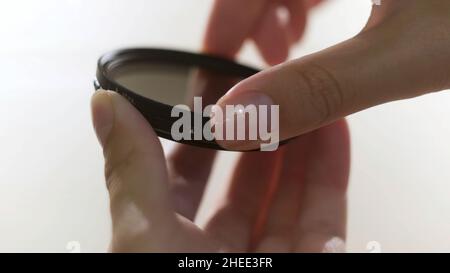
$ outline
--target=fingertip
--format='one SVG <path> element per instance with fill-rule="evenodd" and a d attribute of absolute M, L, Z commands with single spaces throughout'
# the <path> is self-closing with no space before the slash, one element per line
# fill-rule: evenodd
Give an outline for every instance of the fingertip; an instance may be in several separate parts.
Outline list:
<path fill-rule="evenodd" d="M 127 99 L 116 92 L 110 91 L 104 93 L 100 96 L 109 96 L 114 114 L 114 123 L 107 142 L 104 146 L 105 166 L 105 177 L 110 197 L 111 209 L 114 218 L 123 219 L 122 211 L 132 205 L 136 205 L 147 215 L 158 217 L 162 214 L 170 214 L 170 207 L 168 193 L 168 177 L 163 149 L 156 134 L 146 119 Z M 136 219 L 141 217 L 128 216 Z"/>
<path fill-rule="evenodd" d="M 129 133 L 132 139 L 145 139 L 145 141 L 151 141 L 151 139 L 156 139 L 157 137 L 155 132 L 147 120 L 135 107 L 130 101 L 118 93 L 111 91 L 107 91 L 110 97 L 115 110 L 117 126 L 121 128 L 125 132 Z"/>
<path fill-rule="evenodd" d="M 141 163 L 136 162 L 136 167 L 141 165 L 144 162 L 153 162 L 151 165 L 164 170 L 165 161 L 162 146 L 155 132 L 149 123 L 139 111 L 124 97 L 118 93 L 113 91 L 105 91 L 102 96 L 107 96 L 110 100 L 113 111 L 114 120 L 107 141 L 103 146 L 105 158 L 107 165 L 107 174 L 119 164 L 125 163 L 129 163 L 131 155 L 140 159 Z M 145 174 L 145 169 L 141 171 Z"/>
<path fill-rule="evenodd" d="M 289 56 L 289 47 L 287 43 L 286 44 L 282 44 L 278 47 L 268 51 L 261 50 L 261 54 L 262 54 L 264 59 L 268 65 L 273 66 L 280 64 L 287 60 Z"/>
<path fill-rule="evenodd" d="M 91 111 L 93 124 L 95 132 L 100 143 L 103 147 L 105 145 L 112 129 L 114 122 L 114 111 L 110 95 L 107 91 L 103 90 L 97 90 L 93 95 L 91 99 Z"/>
<path fill-rule="evenodd" d="M 214 133 L 216 141 L 220 146 L 228 150 L 239 151 L 250 151 L 254 150 L 271 151 L 278 149 L 279 135 L 279 117 L 278 108 L 274 109 L 274 102 L 268 95 L 257 90 L 232 90 L 225 96 L 219 100 L 216 106 L 212 108 L 213 116 L 211 122 L 214 127 Z"/>

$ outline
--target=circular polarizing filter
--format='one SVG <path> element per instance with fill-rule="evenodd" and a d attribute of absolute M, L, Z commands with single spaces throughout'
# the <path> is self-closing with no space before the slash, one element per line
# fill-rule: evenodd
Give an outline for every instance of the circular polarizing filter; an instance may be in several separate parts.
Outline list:
<path fill-rule="evenodd" d="M 144 49 L 132 49 L 120 50 L 105 54 L 99 59 L 95 85 L 96 89 L 101 89 L 115 91 L 119 93 L 134 105 L 147 120 L 160 137 L 186 144 L 215 149 L 222 149 L 213 139 L 204 137 L 203 128 L 208 129 L 210 117 L 202 112 L 206 106 L 212 105 L 232 87 L 240 81 L 258 72 L 258 70 L 218 57 L 172 50 L 148 48 Z M 180 116 L 190 117 L 191 129 L 181 135 L 172 133 L 172 128 L 175 123 L 180 120 Z"/>

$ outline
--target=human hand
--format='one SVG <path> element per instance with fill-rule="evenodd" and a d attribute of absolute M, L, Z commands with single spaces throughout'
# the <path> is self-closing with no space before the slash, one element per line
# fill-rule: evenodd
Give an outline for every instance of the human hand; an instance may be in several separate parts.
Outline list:
<path fill-rule="evenodd" d="M 106 184 L 109 192 L 112 221 L 111 252 L 221 252 L 226 251 L 241 252 L 250 251 L 273 252 L 305 251 L 309 252 L 332 251 L 342 251 L 345 237 L 346 211 L 346 194 L 349 166 L 349 143 L 346 123 L 340 121 L 294 140 L 290 143 L 274 152 L 251 152 L 242 154 L 232 177 L 227 192 L 216 198 L 221 205 L 206 226 L 197 226 L 192 219 L 196 209 L 192 204 L 199 202 L 198 189 L 204 187 L 204 173 L 209 172 L 210 165 L 203 165 L 201 159 L 203 149 L 186 146 L 193 152 L 186 158 L 169 157 L 167 163 L 160 143 L 155 133 L 144 118 L 130 103 L 115 92 L 97 91 L 92 100 L 92 110 L 94 126 L 104 152 Z"/>
<path fill-rule="evenodd" d="M 359 34 L 347 41 L 317 53 L 273 67 L 241 82 L 230 90 L 227 94 L 218 101 L 219 106 L 242 104 L 258 104 L 258 101 L 271 101 L 280 107 L 280 140 L 289 139 L 321 127 L 352 113 L 386 102 L 418 96 L 432 92 L 450 88 L 450 15 L 450 1 L 432 0 L 427 1 L 417 0 L 382 0 L 380 6 L 374 6 L 367 24 Z M 259 141 L 225 141 L 218 141 L 221 146 L 234 150 L 250 150 L 259 147 Z M 234 23 L 228 27 L 231 34 L 235 31 Z M 267 35 L 275 40 L 275 36 Z"/>
<path fill-rule="evenodd" d="M 252 0 L 243 2 L 239 0 L 216 0 L 212 11 L 203 43 L 203 51 L 216 55 L 221 55 L 232 59 L 246 39 L 253 39 L 267 62 L 273 64 L 285 61 L 290 46 L 301 38 L 306 24 L 306 16 L 308 11 L 323 0 Z M 200 149 L 186 145 L 176 144 L 168 157 L 168 164 L 170 169 L 175 169 L 178 179 L 171 179 L 170 183 L 177 200 L 176 204 L 178 211 L 182 211 L 184 216 L 191 220 L 195 217 L 211 168 L 216 156 L 216 151 L 207 149 Z M 191 105 L 193 96 L 201 96 L 205 104 L 214 104 L 218 98 L 236 83 L 228 76 L 222 79 L 216 75 L 211 75 L 212 72 L 199 70 L 191 79 L 192 87 L 186 99 L 186 104 Z M 283 23 L 276 13 L 280 7 L 286 8 L 289 14 L 288 24 Z M 185 176 L 188 180 L 195 181 L 186 186 L 183 182 Z M 192 166 L 191 162 L 196 162 L 196 166 Z M 268 35 L 276 36 L 267 39 Z M 231 12 L 233 20 L 229 20 Z"/>

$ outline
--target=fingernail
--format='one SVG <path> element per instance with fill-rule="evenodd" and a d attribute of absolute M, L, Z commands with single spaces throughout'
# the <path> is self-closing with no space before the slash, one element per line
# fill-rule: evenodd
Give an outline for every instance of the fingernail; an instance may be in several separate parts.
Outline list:
<path fill-rule="evenodd" d="M 259 124 L 259 126 L 270 126 L 270 107 L 274 104 L 272 99 L 265 94 L 253 91 L 248 91 L 246 92 L 230 92 L 220 99 L 216 105 L 211 110 L 211 124 L 214 129 L 214 134 L 217 142 L 223 147 L 229 149 L 239 149 L 247 145 L 251 142 L 259 142 L 256 140 L 248 138 L 250 137 L 249 131 L 250 127 L 255 128 L 254 126 Z M 257 113 L 256 121 L 249 119 L 248 112 L 244 111 L 240 107 L 255 106 Z M 261 118 L 259 110 L 261 106 L 267 106 L 267 115 L 265 119 L 268 123 L 264 125 L 258 120 Z M 238 127 L 236 121 L 240 119 L 245 120 L 245 128 Z M 238 138 L 238 130 L 244 130 L 245 138 L 244 140 Z M 249 124 L 252 122 L 256 122 L 256 124 Z"/>
<path fill-rule="evenodd" d="M 334 237 L 332 238 L 326 242 L 322 250 L 323 253 L 344 253 L 346 250 L 345 243 L 341 238 L 337 237 Z"/>
<path fill-rule="evenodd" d="M 101 145 L 104 146 L 108 138 L 113 126 L 114 118 L 114 111 L 112 102 L 111 97 L 109 93 L 110 91 L 99 90 L 94 93 L 91 102 L 91 108 L 94 128 L 98 139 Z"/>

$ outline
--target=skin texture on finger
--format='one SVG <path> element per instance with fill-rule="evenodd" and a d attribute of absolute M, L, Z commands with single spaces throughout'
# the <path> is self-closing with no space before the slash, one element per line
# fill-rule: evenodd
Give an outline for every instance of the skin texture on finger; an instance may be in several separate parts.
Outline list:
<path fill-rule="evenodd" d="M 279 186 L 269 210 L 267 223 L 265 227 L 264 234 L 258 247 L 258 252 L 289 252 L 302 250 L 310 252 L 321 252 L 328 241 L 334 238 L 345 238 L 346 207 L 345 198 L 349 169 L 349 135 L 345 121 L 340 121 L 336 123 L 304 135 L 291 141 L 283 147 L 286 151 L 283 158 L 283 167 L 281 172 Z"/>
<path fill-rule="evenodd" d="M 261 226 L 265 221 L 266 210 L 274 190 L 277 182 L 281 164 L 282 150 L 274 152 L 254 152 L 242 154 L 237 165 L 228 191 L 225 196 L 222 207 L 214 214 L 205 227 L 205 231 L 225 244 L 225 250 L 233 252 L 245 252 L 253 250 L 253 244 L 260 233 Z"/>
<path fill-rule="evenodd" d="M 216 0 L 213 7 L 207 27 L 203 45 L 204 52 L 220 55 L 225 57 L 232 58 L 238 52 L 244 42 L 249 36 L 254 29 L 255 25 L 260 19 L 261 15 L 264 11 L 268 0 L 246 0 L 244 6 L 242 0 Z"/>
<path fill-rule="evenodd" d="M 280 105 L 280 139 L 285 140 L 321 127 L 349 114 L 386 102 L 422 95 L 426 93 L 445 89 L 450 87 L 448 72 L 450 37 L 448 30 L 450 26 L 450 18 L 440 10 L 450 9 L 450 1 L 408 1 L 400 12 L 394 12 L 375 27 L 367 29 L 352 39 L 320 52 L 270 68 L 241 82 L 218 101 L 219 106 L 240 104 L 243 96 L 249 101 L 245 93 L 251 93 L 270 98 L 275 105 Z M 228 149 L 238 148 L 242 150 L 256 149 L 261 144 L 257 141 L 235 143 L 231 141 L 220 141 L 220 145 Z M 440 11 L 429 3 L 439 3 Z M 254 101 L 258 101 L 258 96 L 255 95 Z M 413 19 L 422 17 L 420 21 Z"/>

